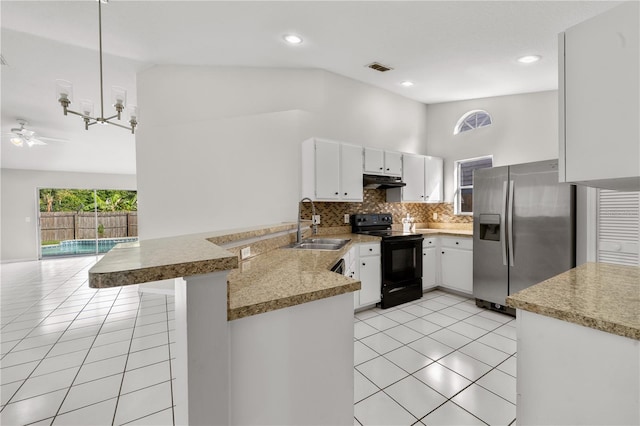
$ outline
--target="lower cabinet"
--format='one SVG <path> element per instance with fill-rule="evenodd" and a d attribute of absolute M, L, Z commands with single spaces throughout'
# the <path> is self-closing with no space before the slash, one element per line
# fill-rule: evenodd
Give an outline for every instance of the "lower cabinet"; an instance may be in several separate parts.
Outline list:
<path fill-rule="evenodd" d="M 473 241 L 469 238 L 440 237 L 440 253 L 441 275 L 441 286 L 470 294 L 473 294 L 473 256 L 472 247 Z"/>
<path fill-rule="evenodd" d="M 425 238 L 423 242 L 423 271 L 422 284 L 423 292 L 438 285 L 437 274 L 438 270 L 437 265 L 437 238 Z"/>
<path fill-rule="evenodd" d="M 423 244 L 423 277 L 422 287 L 424 292 L 437 287 L 441 287 L 472 295 L 473 291 L 473 239 L 468 237 L 457 237 L 440 236 L 425 238 Z M 381 266 L 380 243 L 365 243 L 354 247 L 345 256 L 345 275 L 361 281 L 361 290 L 354 292 L 354 309 L 369 307 L 380 302 L 381 286 Z"/>
<path fill-rule="evenodd" d="M 358 308 L 373 305 L 380 301 L 381 287 L 381 271 L 380 242 L 372 243 L 360 244 L 357 248 L 358 259 L 355 268 L 358 272 L 358 277 L 361 282 L 361 290 L 354 292 L 354 307 Z"/>

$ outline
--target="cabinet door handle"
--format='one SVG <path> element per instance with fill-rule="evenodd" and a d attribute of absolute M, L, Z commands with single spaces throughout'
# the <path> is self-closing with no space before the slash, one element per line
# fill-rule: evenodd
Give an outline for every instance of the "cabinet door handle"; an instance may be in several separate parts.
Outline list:
<path fill-rule="evenodd" d="M 443 251 L 440 253 L 445 254 L 445 252 Z"/>
<path fill-rule="evenodd" d="M 460 242 L 456 241 L 456 245 L 460 244 L 458 243 Z"/>
<path fill-rule="evenodd" d="M 343 194 L 346 196 L 349 194 L 346 192 Z"/>
<path fill-rule="evenodd" d="M 378 168 L 381 170 L 383 170 L 383 167 Z"/>
<path fill-rule="evenodd" d="M 426 253 L 423 253 L 423 256 L 426 256 Z"/>
<path fill-rule="evenodd" d="M 335 192 L 335 195 L 338 195 L 339 193 L 340 192 Z"/>
<path fill-rule="evenodd" d="M 371 252 L 374 250 L 371 248 L 368 250 Z"/>
<path fill-rule="evenodd" d="M 389 171 L 391 169 L 387 168 L 386 170 Z"/>
<path fill-rule="evenodd" d="M 362 263 L 362 266 L 366 266 L 366 264 L 364 263 Z"/>

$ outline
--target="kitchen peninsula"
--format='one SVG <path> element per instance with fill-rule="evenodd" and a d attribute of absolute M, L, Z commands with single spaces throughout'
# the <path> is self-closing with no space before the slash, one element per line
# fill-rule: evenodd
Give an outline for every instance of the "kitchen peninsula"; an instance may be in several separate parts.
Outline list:
<path fill-rule="evenodd" d="M 177 360 L 187 360 L 175 374 L 178 400 L 176 404 L 177 424 L 353 424 L 353 291 L 360 290 L 360 282 L 328 270 L 354 243 L 378 240 L 373 237 L 353 235 L 351 243 L 336 251 L 276 249 L 294 237 L 296 224 L 280 224 L 238 230 L 215 232 L 149 240 L 119 245 L 108 253 L 89 271 L 89 285 L 96 289 L 170 279 L 175 279 Z M 240 262 L 238 256 L 222 247 L 236 247 L 249 242 L 271 244 L 273 248 Z"/>
<path fill-rule="evenodd" d="M 640 268 L 603 263 L 587 263 L 507 297 L 507 305 L 517 309 L 518 354 L 517 359 L 517 412 L 518 424 L 609 424 L 640 424 Z"/>

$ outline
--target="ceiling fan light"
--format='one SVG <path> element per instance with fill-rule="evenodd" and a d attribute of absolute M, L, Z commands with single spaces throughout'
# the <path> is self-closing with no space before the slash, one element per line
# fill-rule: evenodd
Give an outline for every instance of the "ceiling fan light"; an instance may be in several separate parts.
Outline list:
<path fill-rule="evenodd" d="M 10 140 L 12 144 L 18 147 L 22 147 L 23 145 L 23 139 L 20 137 L 19 137 L 15 136 L 17 137 L 12 137 Z"/>

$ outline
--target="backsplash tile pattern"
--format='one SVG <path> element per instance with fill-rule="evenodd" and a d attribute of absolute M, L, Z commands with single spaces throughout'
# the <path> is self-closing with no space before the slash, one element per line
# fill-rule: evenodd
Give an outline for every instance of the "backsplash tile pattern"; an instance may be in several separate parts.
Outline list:
<path fill-rule="evenodd" d="M 344 219 L 344 214 L 369 213 L 392 213 L 395 224 L 400 224 L 402 218 L 408 214 L 415 219 L 416 223 L 447 223 L 470 224 L 474 219 L 470 216 L 458 216 L 453 214 L 453 203 L 426 204 L 422 203 L 386 203 L 386 195 L 384 190 L 376 189 L 364 189 L 363 202 L 315 202 L 316 211 L 321 217 L 320 228 L 345 226 Z M 302 210 L 302 217 L 306 219 L 311 217 L 311 203 L 304 203 Z M 433 216 L 434 211 L 439 217 L 434 221 Z"/>
<path fill-rule="evenodd" d="M 469 224 L 473 224 L 473 216 L 467 215 L 455 215 L 453 203 L 438 203 L 434 204 L 427 204 L 429 223 L 446 223 Z M 433 215 L 436 212 L 438 216 L 437 219 L 433 219 Z"/>

